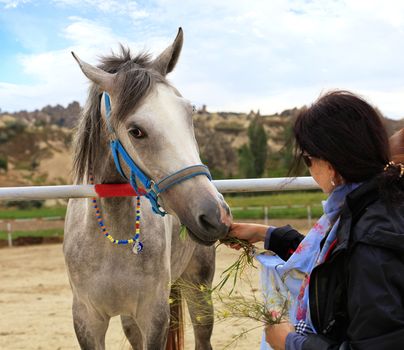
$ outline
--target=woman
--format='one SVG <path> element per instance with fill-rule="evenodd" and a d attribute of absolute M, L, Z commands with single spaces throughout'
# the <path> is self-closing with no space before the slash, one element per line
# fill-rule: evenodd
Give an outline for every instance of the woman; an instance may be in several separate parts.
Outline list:
<path fill-rule="evenodd" d="M 325 205 L 325 215 L 305 237 L 289 226 L 275 228 L 252 224 L 233 224 L 230 234 L 251 243 L 264 241 L 266 249 L 273 251 L 288 263 L 293 259 L 293 264 L 307 273 L 300 284 L 295 305 L 295 325 L 288 322 L 266 327 L 266 339 L 273 349 L 402 349 L 404 341 L 404 164 L 392 162 L 387 135 L 378 113 L 369 104 L 359 97 L 344 91 L 336 91 L 324 95 L 309 108 L 302 111 L 295 122 L 294 131 L 296 142 L 296 162 L 304 161 L 313 177 L 323 191 L 330 194 Z M 300 254 L 306 244 L 310 248 L 308 254 Z"/>

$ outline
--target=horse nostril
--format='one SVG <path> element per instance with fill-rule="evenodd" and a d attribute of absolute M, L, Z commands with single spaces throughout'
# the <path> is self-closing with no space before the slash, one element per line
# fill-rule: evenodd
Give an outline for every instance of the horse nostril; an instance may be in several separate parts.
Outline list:
<path fill-rule="evenodd" d="M 217 223 L 215 222 L 211 222 L 215 220 L 211 217 L 206 215 L 200 215 L 199 218 L 199 222 L 202 227 L 208 232 L 216 229 L 217 227 Z"/>
<path fill-rule="evenodd" d="M 222 205 L 225 211 L 228 216 L 232 216 L 231 215 L 230 207 L 225 203 L 223 204 Z"/>

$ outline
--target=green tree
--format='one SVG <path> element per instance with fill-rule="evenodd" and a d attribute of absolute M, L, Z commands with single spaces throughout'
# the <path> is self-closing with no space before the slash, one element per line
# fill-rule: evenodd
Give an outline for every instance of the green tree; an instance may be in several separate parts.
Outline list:
<path fill-rule="evenodd" d="M 0 156 L 0 169 L 3 169 L 6 173 L 8 170 L 8 161 L 7 157 Z"/>
<path fill-rule="evenodd" d="M 267 143 L 267 136 L 260 116 L 258 114 L 251 122 L 248 129 L 248 137 L 249 139 L 248 144 L 242 146 L 239 150 L 239 175 L 242 177 L 251 178 L 260 177 L 264 174 L 268 152 Z"/>
<path fill-rule="evenodd" d="M 270 166 L 268 170 L 268 177 L 283 177 L 287 176 L 292 166 L 294 159 L 294 151 L 293 128 L 293 124 L 292 122 L 285 125 L 282 133 L 283 145 L 281 149 L 277 152 L 271 155 L 269 160 Z"/>
<path fill-rule="evenodd" d="M 278 151 L 273 153 L 268 157 L 268 161 L 269 165 L 267 173 L 268 177 L 275 177 L 298 176 L 306 176 L 310 175 L 310 174 L 307 168 L 304 164 L 295 164 L 295 141 L 293 133 L 293 126 L 295 122 L 295 116 L 292 117 L 289 122 L 284 124 L 281 139 L 283 140 L 283 144 L 282 148 Z"/>
<path fill-rule="evenodd" d="M 239 174 L 241 177 L 248 178 L 253 178 L 255 173 L 254 172 L 253 164 L 252 159 L 252 155 L 249 146 L 245 144 L 239 150 Z"/>
<path fill-rule="evenodd" d="M 258 114 L 251 122 L 248 130 L 249 144 L 249 148 L 251 153 L 253 170 L 254 174 L 252 175 L 255 177 L 262 177 L 266 166 L 266 162 L 268 154 L 267 140 L 267 136 L 260 116 Z"/>

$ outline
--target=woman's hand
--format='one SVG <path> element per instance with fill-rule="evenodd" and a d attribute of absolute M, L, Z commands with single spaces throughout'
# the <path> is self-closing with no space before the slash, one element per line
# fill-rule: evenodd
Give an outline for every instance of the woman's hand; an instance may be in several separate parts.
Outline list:
<path fill-rule="evenodd" d="M 266 233 L 268 228 L 268 226 L 258 224 L 242 223 L 233 223 L 230 228 L 229 235 L 230 236 L 238 238 L 238 239 L 247 241 L 251 244 L 265 240 Z M 240 244 L 230 244 L 230 247 L 236 249 L 240 249 Z"/>
<path fill-rule="evenodd" d="M 265 329 L 266 338 L 266 342 L 275 350 L 285 350 L 286 338 L 288 334 L 295 331 L 294 326 L 287 321 L 279 324 L 271 325 L 267 325 Z"/>

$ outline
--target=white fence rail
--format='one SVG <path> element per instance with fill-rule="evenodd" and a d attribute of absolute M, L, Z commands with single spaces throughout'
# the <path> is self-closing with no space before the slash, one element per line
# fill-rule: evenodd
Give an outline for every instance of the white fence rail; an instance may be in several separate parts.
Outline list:
<path fill-rule="evenodd" d="M 284 191 L 295 190 L 300 190 L 317 189 L 319 188 L 312 177 L 298 177 L 296 178 L 271 178 L 249 179 L 214 180 L 213 183 L 221 193 L 242 192 Z M 0 187 L 0 200 L 34 200 L 53 199 L 84 198 L 89 198 L 97 196 L 94 185 L 63 185 L 61 186 L 38 186 L 16 187 Z"/>

